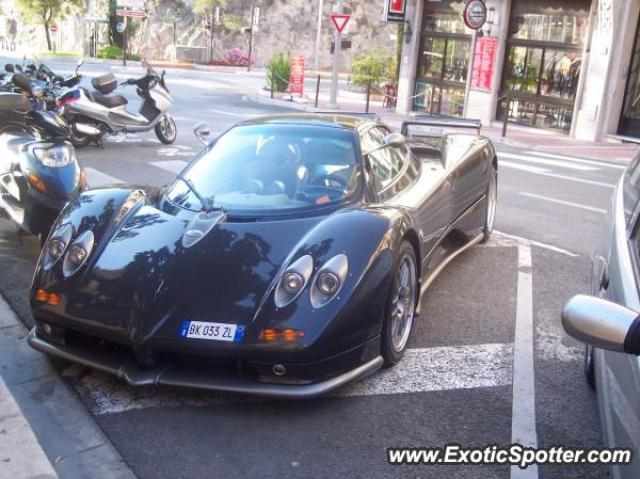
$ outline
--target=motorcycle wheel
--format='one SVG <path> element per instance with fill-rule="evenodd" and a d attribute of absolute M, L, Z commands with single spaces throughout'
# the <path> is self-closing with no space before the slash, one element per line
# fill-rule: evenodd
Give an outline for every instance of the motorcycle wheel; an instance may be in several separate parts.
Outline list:
<path fill-rule="evenodd" d="M 75 148 L 82 148 L 88 146 L 92 140 L 91 136 L 80 133 L 71 128 L 70 139 Z"/>
<path fill-rule="evenodd" d="M 175 141 L 177 134 L 177 128 L 174 120 L 169 114 L 165 114 L 163 118 L 156 124 L 154 129 L 157 137 L 164 144 L 171 144 Z"/>

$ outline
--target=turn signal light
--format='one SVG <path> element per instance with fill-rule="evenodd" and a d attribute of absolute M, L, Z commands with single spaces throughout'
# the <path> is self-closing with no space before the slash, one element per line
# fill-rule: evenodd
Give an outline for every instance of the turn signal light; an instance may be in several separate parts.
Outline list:
<path fill-rule="evenodd" d="M 298 340 L 304 337 L 304 331 L 300 330 L 292 329 L 284 329 L 266 328 L 261 331 L 260 339 L 264 341 L 272 341 L 283 340 L 289 342 Z"/>
<path fill-rule="evenodd" d="M 48 190 L 44 182 L 35 174 L 31 172 L 30 172 L 26 174 L 26 176 L 29 182 L 35 189 L 44 194 L 48 194 Z"/>
<path fill-rule="evenodd" d="M 40 302 L 46 303 L 53 306 L 58 306 L 60 303 L 60 296 L 54 293 L 48 293 L 46 290 L 40 289 L 35 293 L 35 299 Z"/>

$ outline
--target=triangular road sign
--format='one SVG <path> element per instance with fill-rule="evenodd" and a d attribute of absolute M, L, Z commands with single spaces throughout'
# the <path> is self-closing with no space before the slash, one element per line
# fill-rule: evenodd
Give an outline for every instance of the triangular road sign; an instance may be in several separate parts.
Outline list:
<path fill-rule="evenodd" d="M 346 14 L 331 14 L 331 19 L 338 33 L 342 33 L 344 29 L 350 18 L 350 15 Z"/>

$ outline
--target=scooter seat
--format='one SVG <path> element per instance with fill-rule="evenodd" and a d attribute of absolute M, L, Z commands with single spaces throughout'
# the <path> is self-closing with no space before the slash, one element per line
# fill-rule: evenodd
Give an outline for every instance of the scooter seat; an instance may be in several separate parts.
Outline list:
<path fill-rule="evenodd" d="M 105 95 L 95 90 L 91 92 L 92 99 L 97 102 L 108 108 L 112 108 L 124 105 L 128 103 L 127 99 L 123 96 L 119 95 L 115 95 L 109 96 L 110 95 Z"/>

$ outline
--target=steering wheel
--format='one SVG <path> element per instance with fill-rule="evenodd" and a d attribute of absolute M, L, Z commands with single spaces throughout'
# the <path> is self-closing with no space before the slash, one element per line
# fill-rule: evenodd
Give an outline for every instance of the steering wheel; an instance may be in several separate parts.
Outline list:
<path fill-rule="evenodd" d="M 328 174 L 316 177 L 307 183 L 310 186 L 322 186 L 331 189 L 343 191 L 347 188 L 348 184 L 347 180 L 340 176 L 335 174 Z"/>

